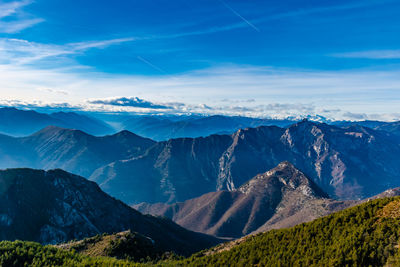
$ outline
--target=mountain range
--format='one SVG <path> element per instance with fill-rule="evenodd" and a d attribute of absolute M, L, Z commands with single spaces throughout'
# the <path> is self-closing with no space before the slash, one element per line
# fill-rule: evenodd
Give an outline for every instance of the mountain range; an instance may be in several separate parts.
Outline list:
<path fill-rule="evenodd" d="M 17 138 L 6 136 L 0 136 L 0 150 L 1 168 L 26 167 L 46 169 L 60 168 L 81 175 L 88 177 L 94 170 L 117 160 L 131 158 L 143 153 L 150 147 L 156 143 L 149 139 L 140 137 L 128 131 L 122 131 L 116 134 L 107 136 L 99 137 L 93 136 L 79 130 L 73 130 L 61 128 L 53 126 L 49 126 L 44 129 L 30 136 Z"/>
<path fill-rule="evenodd" d="M 129 229 L 153 240 L 155 247 L 164 251 L 171 251 L 183 255 L 188 255 L 194 252 L 216 244 L 221 241 L 210 236 L 189 231 L 177 225 L 168 219 L 157 218 L 149 215 L 144 215 L 106 194 L 93 182 L 81 177 L 59 170 L 46 171 L 29 169 L 9 169 L 0 171 L 0 240 L 26 240 L 35 241 L 45 244 L 54 244 L 75 239 L 81 239 L 99 234 L 124 231 Z"/>
<path fill-rule="evenodd" d="M 203 138 L 180 138 L 156 143 L 141 156 L 126 160 L 117 161 L 98 169 L 91 175 L 90 179 L 97 182 L 105 191 L 129 204 L 144 202 L 154 203 L 159 202 L 173 203 L 197 197 L 205 193 L 222 190 L 234 190 L 256 175 L 267 171 L 283 161 L 289 161 L 333 198 L 344 199 L 362 199 L 379 193 L 387 189 L 399 186 L 400 170 L 400 144 L 391 134 L 359 126 L 342 128 L 325 124 L 315 123 L 306 120 L 284 128 L 270 126 L 242 129 L 231 135 L 214 135 Z"/>
<path fill-rule="evenodd" d="M 48 114 L 46 113 L 41 113 L 31 110 L 20 110 L 20 109 L 5 107 L 7 108 L 0 108 L 0 133 L 13 136 L 26 136 L 38 131 L 48 126 L 55 126 L 73 129 L 78 129 L 94 135 L 103 135 L 112 133 L 114 130 L 106 123 L 91 116 L 86 115 L 73 112 L 57 112 Z"/>
<path fill-rule="evenodd" d="M 85 133 L 79 130 L 72 130 L 51 126 L 27 137 L 13 137 L 0 135 L 0 168 L 21 167 L 44 169 L 62 168 L 67 171 L 86 177 L 98 183 L 105 192 L 129 204 L 165 202 L 170 203 L 192 199 L 206 193 L 225 189 L 231 191 L 236 189 L 256 175 L 267 171 L 283 161 L 288 161 L 292 163 L 332 198 L 345 199 L 361 199 L 375 195 L 387 189 L 399 186 L 400 170 L 400 142 L 395 135 L 389 133 L 360 126 L 351 126 L 344 128 L 304 120 L 285 128 L 273 126 L 264 126 L 242 129 L 231 135 L 214 135 L 196 138 L 180 138 L 159 142 L 144 138 L 127 131 L 123 131 L 113 135 L 97 137 Z"/>

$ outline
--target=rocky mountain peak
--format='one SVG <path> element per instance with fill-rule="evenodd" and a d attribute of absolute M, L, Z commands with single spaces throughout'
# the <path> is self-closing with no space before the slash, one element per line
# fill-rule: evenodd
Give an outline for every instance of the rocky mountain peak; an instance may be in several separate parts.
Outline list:
<path fill-rule="evenodd" d="M 265 191 L 269 191 L 273 188 L 279 188 L 283 191 L 290 190 L 290 191 L 299 190 L 307 197 L 319 198 L 329 197 L 320 189 L 308 178 L 292 164 L 287 161 L 283 161 L 274 168 L 262 174 L 259 174 L 236 190 L 246 194 L 261 194 Z"/>

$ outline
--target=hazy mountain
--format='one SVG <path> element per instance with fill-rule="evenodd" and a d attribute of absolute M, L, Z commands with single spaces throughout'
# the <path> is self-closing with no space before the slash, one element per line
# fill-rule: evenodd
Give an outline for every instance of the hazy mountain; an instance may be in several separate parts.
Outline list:
<path fill-rule="evenodd" d="M 45 244 L 49 243 L 53 244 L 74 239 L 80 239 L 98 234 L 118 232 L 129 229 L 151 238 L 155 242 L 156 246 L 165 250 L 171 250 L 181 254 L 188 254 L 215 244 L 219 241 L 209 236 L 189 231 L 177 225 L 170 220 L 146 216 L 104 193 L 96 184 L 84 178 L 70 174 L 61 170 L 47 171 L 27 169 L 11 169 L 0 172 L 0 240 L 16 240 L 14 239 L 37 241 Z"/>
<path fill-rule="evenodd" d="M 382 124 L 380 125 L 375 128 L 377 130 L 385 131 L 393 134 L 399 137 L 400 137 L 400 121 L 396 122 Z"/>
<path fill-rule="evenodd" d="M 361 127 L 341 128 L 324 124 L 302 121 L 291 126 L 286 129 L 272 126 L 243 129 L 230 136 L 215 135 L 204 138 L 190 138 L 174 139 L 154 145 L 143 155 L 133 159 L 115 162 L 99 169 L 91 176 L 106 192 L 130 204 L 145 202 L 169 202 L 184 201 L 201 195 L 205 193 L 225 189 L 234 190 L 256 175 L 267 171 L 283 161 L 291 162 L 331 196 L 343 199 L 365 198 L 400 185 L 400 146 L 388 134 Z"/>
<path fill-rule="evenodd" d="M 19 167 L 29 167 L 43 169 L 61 168 L 74 173 L 88 177 L 96 169 L 117 160 L 132 158 L 145 152 L 145 151 L 156 142 L 149 139 L 141 137 L 127 131 L 123 131 L 113 135 L 97 137 L 87 134 L 79 130 L 73 130 L 61 128 L 53 126 L 50 126 L 28 137 L 14 138 L 6 136 L 0 136 L 0 159 L 4 159 L 0 164 L 0 168 Z"/>
<path fill-rule="evenodd" d="M 141 116 L 133 117 L 123 122 L 121 128 L 134 132 L 138 134 L 158 141 L 167 140 L 172 138 L 191 137 L 204 137 L 213 134 L 231 134 L 241 128 L 256 127 L 263 125 L 272 125 L 285 127 L 293 123 L 293 120 L 284 120 L 264 119 L 235 116 L 226 116 L 217 115 L 213 116 L 204 117 L 194 116 L 171 117 L 163 116 Z"/>
<path fill-rule="evenodd" d="M 89 116 L 70 112 L 60 112 L 48 114 L 41 113 L 31 110 L 21 110 L 14 108 L 0 108 L 0 133 L 15 136 L 24 136 L 29 135 L 48 126 L 57 126 L 61 127 L 81 130 L 91 134 L 98 135 L 110 134 L 114 131 L 110 126 L 103 122 Z"/>
<path fill-rule="evenodd" d="M 382 121 L 369 120 L 365 120 L 363 121 L 334 121 L 329 124 L 341 127 L 348 127 L 358 125 L 363 127 L 367 127 L 373 129 L 387 123 Z"/>
<path fill-rule="evenodd" d="M 335 122 L 332 122 L 333 125 L 336 125 L 342 127 L 358 126 L 367 127 L 376 130 L 387 132 L 394 135 L 398 137 L 400 137 L 400 121 L 394 122 L 373 121 L 358 121 L 354 122 L 346 121 L 339 121 Z"/>
<path fill-rule="evenodd" d="M 143 213 L 167 217 L 184 227 L 196 231 L 224 237 L 239 237 L 257 231 L 264 231 L 274 228 L 290 227 L 328 214 L 345 208 L 355 203 L 349 201 L 345 202 L 332 200 L 308 178 L 291 164 L 287 162 L 283 162 L 273 169 L 263 174 L 258 175 L 237 189 L 230 191 L 224 191 L 212 192 L 199 197 L 182 202 L 168 205 L 163 203 L 151 204 L 142 203 L 133 207 Z"/>

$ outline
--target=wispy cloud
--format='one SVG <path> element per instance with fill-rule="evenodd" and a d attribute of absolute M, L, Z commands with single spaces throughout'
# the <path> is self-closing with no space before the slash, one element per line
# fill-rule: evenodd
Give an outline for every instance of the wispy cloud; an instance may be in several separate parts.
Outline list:
<path fill-rule="evenodd" d="M 29 19 L 14 21 L 7 22 L 3 21 L 0 21 L 0 32 L 5 33 L 14 33 L 19 32 L 27 28 L 29 28 L 35 25 L 44 21 L 43 19 L 38 18 L 36 19 Z"/>
<path fill-rule="evenodd" d="M 32 1 L 30 0 L 24 0 L 22 1 L 16 1 L 4 3 L 0 3 L 0 18 L 3 18 L 14 14 L 18 12 L 17 11 L 23 7 L 32 3 Z"/>
<path fill-rule="evenodd" d="M 4 3 L 0 3 L 0 33 L 6 33 L 10 34 L 12 33 L 16 33 L 33 26 L 44 21 L 44 19 L 40 18 L 34 18 L 33 16 L 22 11 L 22 8 L 34 2 L 30 0 L 23 0 L 21 1 L 16 1 Z"/>
<path fill-rule="evenodd" d="M 104 48 L 109 46 L 123 43 L 127 42 L 131 42 L 136 40 L 137 39 L 133 37 L 129 37 L 127 38 L 120 38 L 107 40 L 95 41 L 77 42 L 79 43 L 71 43 L 64 46 L 65 47 L 69 50 L 74 51 L 82 51 L 93 48 Z"/>
<path fill-rule="evenodd" d="M 346 58 L 358 58 L 363 59 L 361 58 L 368 59 L 400 59 L 400 49 L 398 50 L 376 50 L 364 51 L 354 52 L 340 53 L 332 54 L 331 56 L 335 57 Z"/>
<path fill-rule="evenodd" d="M 3 38 L 0 41 L 0 63 L 10 63 L 22 65 L 27 64 L 44 59 L 76 54 L 91 49 L 96 48 L 101 49 L 113 45 L 134 41 L 134 38 L 122 38 L 107 40 L 82 42 L 65 44 L 66 45 L 57 45 L 37 43 L 19 39 Z"/>

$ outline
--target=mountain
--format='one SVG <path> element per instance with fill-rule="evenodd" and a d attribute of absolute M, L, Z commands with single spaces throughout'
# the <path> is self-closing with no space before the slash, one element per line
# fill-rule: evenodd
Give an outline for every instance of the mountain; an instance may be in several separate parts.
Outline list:
<path fill-rule="evenodd" d="M 154 140 L 161 141 L 175 138 L 192 137 L 192 138 L 208 136 L 214 134 L 231 134 L 242 128 L 255 127 L 263 125 L 273 125 L 285 127 L 293 123 L 295 121 L 289 120 L 263 119 L 235 116 L 229 116 L 216 115 L 207 117 L 195 116 L 170 117 L 162 116 L 138 116 L 129 118 L 122 123 L 122 128 L 136 133 Z"/>
<path fill-rule="evenodd" d="M 231 136 L 225 135 L 213 135 L 206 138 L 201 137 L 194 139 L 190 138 L 174 139 L 157 143 L 147 150 L 145 154 L 132 159 L 114 162 L 96 170 L 89 178 L 99 184 L 105 191 L 129 204 L 134 204 L 142 202 L 173 202 L 193 198 L 208 192 L 215 191 L 215 179 L 218 175 L 219 164 L 219 160 L 221 156 L 232 141 Z"/>
<path fill-rule="evenodd" d="M 14 108 L 10 108 L 0 108 L 0 133 L 15 136 L 26 136 L 38 131 L 48 126 L 57 126 L 61 127 L 81 130 L 91 134 L 98 135 L 110 134 L 114 131 L 110 126 L 103 122 L 94 118 L 81 114 L 70 112 L 60 112 L 48 114 L 38 112 L 31 110 L 21 110 Z"/>
<path fill-rule="evenodd" d="M 134 206 L 138 210 L 143 213 L 167 217 L 184 227 L 191 230 L 223 237 L 240 237 L 256 231 L 266 231 L 273 228 L 280 228 L 289 227 L 315 219 L 350 206 L 356 203 L 351 201 L 336 201 L 331 199 L 309 179 L 289 162 L 283 162 L 273 169 L 263 174 L 259 174 L 237 189 L 230 191 L 224 191 L 212 192 L 187 201 L 168 205 L 163 203 L 151 204 L 144 203 Z"/>
<path fill-rule="evenodd" d="M 146 216 L 104 193 L 96 184 L 84 178 L 59 170 L 46 171 L 29 169 L 9 169 L 0 172 L 0 240 L 13 240 L 17 239 L 35 241 L 45 244 L 54 244 L 74 239 L 80 239 L 98 234 L 118 232 L 129 229 L 152 239 L 157 247 L 165 251 L 173 251 L 177 253 L 186 255 L 215 244 L 219 241 L 209 236 L 189 231 L 177 225 L 168 219 L 156 218 L 148 215 Z"/>
<path fill-rule="evenodd" d="M 400 183 L 400 143 L 395 142 L 390 134 L 358 126 L 343 128 L 304 120 L 285 129 L 273 126 L 264 126 L 239 130 L 231 135 L 214 135 L 203 138 L 179 138 L 157 143 L 148 149 L 146 153 L 136 158 L 114 162 L 97 170 L 91 175 L 90 179 L 97 182 L 105 191 L 129 204 L 165 202 L 169 203 L 188 200 L 209 192 L 227 189 L 231 191 L 239 187 L 257 174 L 266 172 L 284 160 L 291 162 L 308 177 L 333 198 L 343 199 L 361 199 L 372 196 L 389 188 L 398 187 Z"/>
<path fill-rule="evenodd" d="M 331 124 L 342 127 L 359 126 L 370 128 L 376 130 L 387 132 L 395 136 L 400 137 L 400 121 L 394 122 L 373 121 L 357 121 L 353 122 L 349 121 L 336 121 Z"/>
<path fill-rule="evenodd" d="M 396 197 L 370 201 L 361 205 L 347 209 L 319 219 L 287 229 L 275 230 L 229 242 L 208 250 L 197 253 L 186 259 L 176 261 L 168 261 L 165 265 L 176 266 L 229 266 L 233 265 L 250 266 L 399 266 L 400 260 L 400 254 L 398 249 L 400 221 L 399 211 L 400 205 L 400 199 Z"/>
<path fill-rule="evenodd" d="M 148 148 L 152 146 L 155 142 L 149 139 L 140 137 L 128 131 L 124 131 L 111 135 L 100 137 L 96 137 L 83 132 L 79 130 L 73 130 L 61 128 L 54 126 L 49 126 L 44 129 L 34 134 L 27 137 L 14 138 L 7 136 L 0 136 L 0 159 L 4 159 L 0 164 L 0 168 L 19 167 L 26 167 L 44 169 L 60 168 L 84 176 L 90 176 L 94 170 L 114 161 L 135 157 L 145 152 Z"/>
<path fill-rule="evenodd" d="M 306 120 L 284 128 L 273 126 L 264 126 L 242 129 L 231 135 L 214 135 L 196 138 L 179 138 L 161 142 L 156 142 L 125 131 L 110 136 L 96 137 L 77 130 L 72 130 L 51 126 L 27 137 L 13 137 L 0 135 L 0 168 L 21 167 L 44 169 L 61 168 L 73 173 L 87 177 L 96 182 L 109 194 L 129 204 L 165 202 L 170 203 L 192 199 L 209 192 L 224 190 L 234 190 L 256 175 L 267 171 L 283 161 L 291 162 L 331 197 L 341 199 L 367 198 L 387 189 L 399 186 L 400 170 L 400 143 L 392 134 L 359 126 L 353 126 L 342 128 L 325 124 L 311 122 Z"/>

